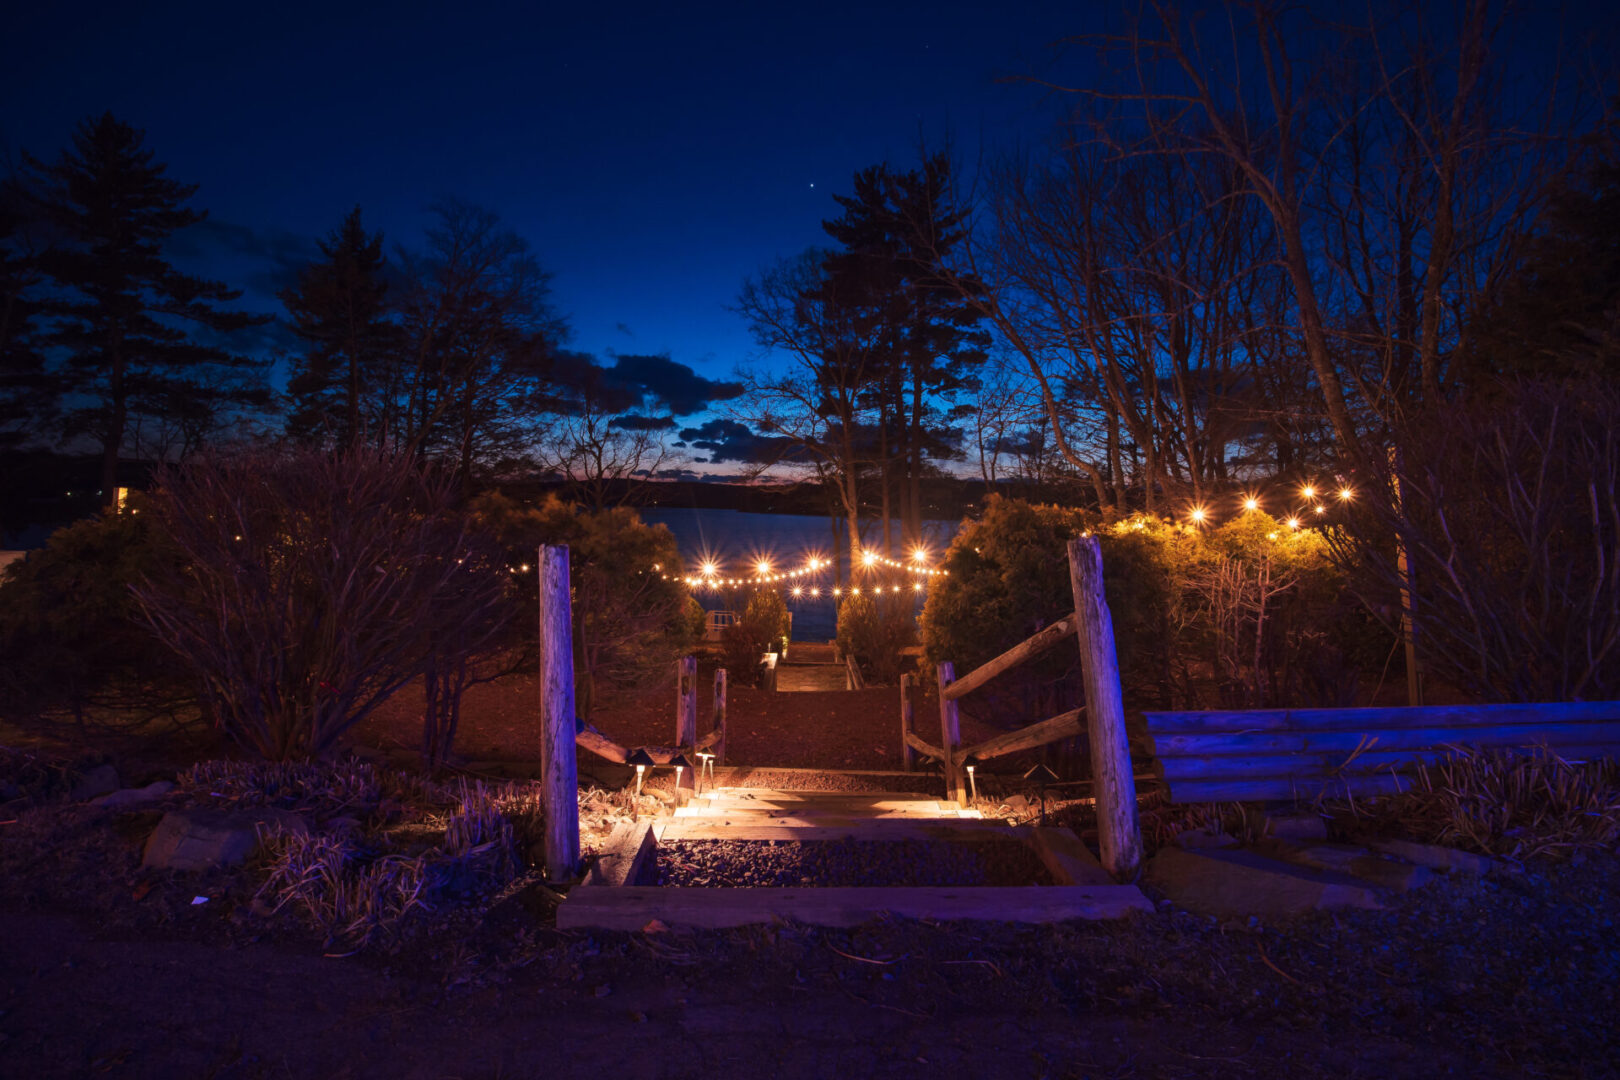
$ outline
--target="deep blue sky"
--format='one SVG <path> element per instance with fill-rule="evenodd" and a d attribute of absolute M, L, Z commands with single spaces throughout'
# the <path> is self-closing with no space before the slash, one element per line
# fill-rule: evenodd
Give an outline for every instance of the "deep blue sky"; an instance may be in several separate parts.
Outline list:
<path fill-rule="evenodd" d="M 1050 128 L 1038 89 L 997 79 L 1049 68 L 1055 39 L 1099 29 L 1100 4 L 1021 3 L 1002 10 L 981 3 L 765 4 L 381 5 L 362 13 L 344 5 L 31 4 L 8 13 L 8 35 L 0 44 L 0 150 L 54 157 L 79 119 L 108 110 L 141 128 L 174 178 L 202 185 L 194 204 L 210 211 L 213 227 L 195 240 L 200 266 L 249 289 L 248 304 L 277 311 L 271 290 L 354 203 L 393 241 L 416 242 L 429 200 L 450 194 L 494 208 L 528 240 L 552 274 L 556 304 L 573 325 L 572 347 L 592 353 L 667 353 L 712 378 L 723 378 L 753 352 L 745 327 L 727 308 L 746 274 L 825 239 L 819 227 L 856 170 L 881 161 L 912 162 L 918 139 L 951 136 L 970 161 L 982 144 L 1043 136 Z"/>

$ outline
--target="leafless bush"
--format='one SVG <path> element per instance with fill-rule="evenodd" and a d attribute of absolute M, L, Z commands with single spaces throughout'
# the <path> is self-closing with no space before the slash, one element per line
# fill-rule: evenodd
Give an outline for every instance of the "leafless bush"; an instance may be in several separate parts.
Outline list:
<path fill-rule="evenodd" d="M 510 587 L 507 568 L 454 512 L 454 483 L 410 459 L 360 448 L 336 454 L 312 450 L 198 456 L 162 476 L 153 507 L 183 555 L 176 569 L 151 576 L 134 591 L 147 619 L 160 638 L 195 669 L 215 719 L 244 746 L 273 761 L 316 756 L 405 684 L 430 672 L 453 671 L 494 649 L 510 609 L 503 601 Z M 429 742 L 443 749 L 447 735 Z"/>
<path fill-rule="evenodd" d="M 291 906 L 327 934 L 328 943 L 342 938 L 362 946 L 396 929 L 411 912 L 428 907 L 427 898 L 437 881 L 431 856 L 385 855 L 367 860 L 343 837 L 282 831 L 268 839 L 272 854 L 269 876 L 257 895 L 275 911 Z"/>
<path fill-rule="evenodd" d="M 1400 434 L 1399 487 L 1392 472 L 1377 484 L 1363 484 L 1346 531 L 1330 536 L 1333 556 L 1392 625 L 1399 615 L 1400 572 L 1396 540 L 1403 537 L 1411 566 L 1413 620 L 1421 663 L 1447 682 L 1492 701 L 1603 699 L 1620 694 L 1620 397 L 1611 385 L 1518 382 L 1434 410 Z"/>

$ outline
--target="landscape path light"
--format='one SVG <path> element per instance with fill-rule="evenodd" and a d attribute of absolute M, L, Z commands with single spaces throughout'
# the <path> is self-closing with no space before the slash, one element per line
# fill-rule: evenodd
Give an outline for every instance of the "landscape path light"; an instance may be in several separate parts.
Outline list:
<path fill-rule="evenodd" d="M 969 756 L 964 761 L 966 771 L 970 785 L 970 797 L 973 802 L 977 802 L 978 797 L 977 793 L 975 771 L 978 762 L 976 758 Z"/>
<path fill-rule="evenodd" d="M 698 776 L 700 786 L 703 778 L 706 774 L 711 784 L 714 783 L 713 763 L 716 757 L 714 752 L 698 751 L 695 755 L 700 761 Z"/>
<path fill-rule="evenodd" d="M 638 799 L 641 793 L 643 779 L 647 768 L 656 764 L 644 748 L 638 748 L 626 757 L 626 764 L 634 765 L 636 769 L 636 787 L 635 794 Z"/>
<path fill-rule="evenodd" d="M 1044 827 L 1046 820 L 1047 784 L 1058 781 L 1058 777 L 1047 765 L 1038 763 L 1024 774 L 1023 779 L 1027 780 L 1035 780 L 1039 785 L 1040 813 L 1040 822 Z"/>
<path fill-rule="evenodd" d="M 677 800 L 679 800 L 682 773 L 686 769 L 691 768 L 691 761 L 682 753 L 677 753 L 666 763 L 675 769 L 675 791 Z"/>

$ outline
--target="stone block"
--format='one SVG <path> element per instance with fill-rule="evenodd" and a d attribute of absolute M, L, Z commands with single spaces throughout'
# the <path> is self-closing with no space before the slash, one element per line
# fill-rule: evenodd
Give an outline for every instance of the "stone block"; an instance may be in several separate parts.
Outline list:
<path fill-rule="evenodd" d="M 1356 878 L 1274 859 L 1252 851 L 1237 849 L 1207 849 L 1194 852 L 1168 846 L 1160 851 L 1146 866 L 1144 881 L 1179 906 L 1198 913 L 1223 917 L 1282 916 L 1335 907 L 1381 908 L 1374 888 Z"/>
<path fill-rule="evenodd" d="M 1235 837 L 1206 828 L 1182 830 L 1174 838 L 1174 843 L 1183 849 L 1190 850 L 1233 847 L 1238 845 L 1238 841 Z"/>
<path fill-rule="evenodd" d="M 293 812 L 261 808 L 256 810 L 233 811 L 190 810 L 167 812 L 146 843 L 142 863 L 143 867 L 174 870 L 203 871 L 241 864 L 259 848 L 261 830 L 267 832 L 276 826 L 289 832 L 308 833 L 308 827 L 303 818 Z"/>
<path fill-rule="evenodd" d="M 70 791 L 69 798 L 74 801 L 84 801 L 119 790 L 120 781 L 116 768 L 110 764 L 103 764 L 90 769 L 83 773 Z"/>
<path fill-rule="evenodd" d="M 91 799 L 91 804 L 110 810 L 124 810 L 142 807 L 157 801 L 176 786 L 172 781 L 160 780 L 141 788 L 122 789 Z"/>
<path fill-rule="evenodd" d="M 1373 845 L 1376 849 L 1437 872 L 1448 873 L 1461 873 L 1481 876 L 1500 868 L 1496 860 L 1486 856 L 1466 852 L 1443 846 L 1403 840 L 1379 841 Z"/>

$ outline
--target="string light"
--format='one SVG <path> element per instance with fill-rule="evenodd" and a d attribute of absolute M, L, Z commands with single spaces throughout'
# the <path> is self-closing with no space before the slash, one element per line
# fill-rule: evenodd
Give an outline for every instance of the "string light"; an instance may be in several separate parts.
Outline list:
<path fill-rule="evenodd" d="M 1349 486 L 1339 489 L 1338 496 L 1341 501 L 1348 501 L 1353 498 L 1354 492 Z"/>
<path fill-rule="evenodd" d="M 1205 520 L 1207 516 L 1206 510 L 1201 506 L 1196 506 L 1191 509 L 1189 516 L 1192 521 L 1196 524 L 1202 524 Z"/>
<path fill-rule="evenodd" d="M 1289 528 L 1295 530 L 1299 529 L 1300 525 L 1299 519 L 1296 517 L 1290 517 L 1286 522 Z"/>
<path fill-rule="evenodd" d="M 1308 500 L 1314 498 L 1316 493 L 1315 489 L 1313 485 L 1308 484 L 1301 488 L 1301 496 Z"/>
<path fill-rule="evenodd" d="M 1245 498 L 1243 505 L 1244 509 L 1251 512 L 1255 511 L 1259 509 L 1259 504 L 1258 499 L 1251 495 Z"/>

